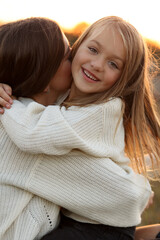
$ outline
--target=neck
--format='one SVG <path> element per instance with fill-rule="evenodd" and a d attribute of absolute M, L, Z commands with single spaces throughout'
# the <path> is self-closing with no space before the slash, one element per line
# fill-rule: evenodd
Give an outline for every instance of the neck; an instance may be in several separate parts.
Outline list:
<path fill-rule="evenodd" d="M 50 92 L 44 92 L 37 94 L 33 96 L 32 95 L 32 99 L 40 104 L 45 105 L 43 106 L 53 105 L 56 101 L 58 97 L 62 94 L 64 93 L 60 92 L 59 93 L 51 90 L 48 91 Z"/>
<path fill-rule="evenodd" d="M 74 83 L 74 81 L 71 86 L 70 93 L 68 97 L 68 100 L 71 100 L 75 98 L 82 98 L 85 94 L 78 89 L 77 88 Z"/>

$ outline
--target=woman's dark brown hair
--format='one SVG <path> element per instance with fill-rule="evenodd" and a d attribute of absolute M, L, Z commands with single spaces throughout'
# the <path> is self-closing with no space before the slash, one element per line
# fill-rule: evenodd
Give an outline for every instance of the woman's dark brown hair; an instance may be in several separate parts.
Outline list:
<path fill-rule="evenodd" d="M 11 86 L 13 91 L 13 95 L 17 97 L 30 97 L 34 95 L 43 91 L 53 77 L 57 71 L 64 56 L 65 47 L 64 46 L 63 35 L 60 28 L 57 23 L 53 21 L 46 18 L 26 18 L 28 19 L 21 20 L 14 22 L 8 23 L 0 26 L 0 82 L 5 83 Z"/>

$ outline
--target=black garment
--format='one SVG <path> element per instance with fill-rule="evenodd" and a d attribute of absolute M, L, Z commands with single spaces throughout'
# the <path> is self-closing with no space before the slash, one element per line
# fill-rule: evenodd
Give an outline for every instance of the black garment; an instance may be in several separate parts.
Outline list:
<path fill-rule="evenodd" d="M 160 240 L 160 232 L 159 232 L 156 237 L 157 240 L 159 238 Z"/>
<path fill-rule="evenodd" d="M 135 227 L 126 227 L 128 228 L 116 227 L 108 226 L 100 224 L 94 224 L 84 223 L 78 222 L 72 219 L 68 218 L 63 215 L 62 214 L 61 222 L 58 228 L 54 230 L 42 238 L 41 240 L 133 240 L 134 238 Z"/>

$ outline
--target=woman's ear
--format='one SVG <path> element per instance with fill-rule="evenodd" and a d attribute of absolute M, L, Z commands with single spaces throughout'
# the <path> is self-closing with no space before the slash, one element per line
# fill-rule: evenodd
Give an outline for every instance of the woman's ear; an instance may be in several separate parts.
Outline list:
<path fill-rule="evenodd" d="M 49 85 L 42 91 L 45 93 L 49 93 L 50 89 Z"/>

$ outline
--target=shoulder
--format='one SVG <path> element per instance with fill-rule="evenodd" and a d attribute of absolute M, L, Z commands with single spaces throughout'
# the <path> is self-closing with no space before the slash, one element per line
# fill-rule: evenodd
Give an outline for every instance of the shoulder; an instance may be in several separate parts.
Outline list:
<path fill-rule="evenodd" d="M 16 101 L 15 99 L 11 109 L 10 108 L 8 112 L 10 112 L 10 113 L 14 111 L 17 111 L 17 113 L 23 112 L 27 113 L 31 112 L 35 114 L 45 110 L 46 108 L 45 106 L 36 102 L 32 99 L 28 98 L 18 98 Z"/>
<path fill-rule="evenodd" d="M 86 118 L 88 114 L 90 116 L 91 115 L 104 114 L 105 111 L 109 111 L 115 113 L 120 113 L 122 110 L 123 106 L 123 102 L 121 98 L 111 98 L 106 102 L 98 104 L 93 104 L 86 106 L 81 107 L 79 106 L 72 106 L 67 109 L 64 107 L 61 108 L 62 113 L 63 112 L 67 112 L 68 115 L 76 114 L 77 115 L 85 115 Z"/>
<path fill-rule="evenodd" d="M 18 99 L 13 102 L 15 102 L 19 101 L 20 103 L 26 105 L 26 106 L 31 103 L 35 101 L 34 100 L 30 98 L 24 97 L 19 97 Z"/>
<path fill-rule="evenodd" d="M 124 106 L 124 101 L 120 98 L 110 98 L 108 101 L 102 104 L 100 104 L 103 109 L 103 111 L 104 111 L 113 115 L 119 114 L 123 113 L 124 108 L 125 104 Z"/>
<path fill-rule="evenodd" d="M 117 108 L 115 107 L 119 108 L 122 107 L 123 103 L 123 100 L 121 98 L 115 97 L 117 98 L 110 98 L 107 102 L 103 104 L 105 108 L 106 107 L 108 106 L 109 107 L 114 107 Z"/>
<path fill-rule="evenodd" d="M 107 102 L 102 105 L 103 111 L 103 116 L 105 124 L 107 123 L 105 122 L 109 122 L 110 128 L 112 124 L 116 129 L 117 123 L 120 123 L 119 127 L 120 125 L 122 128 L 123 120 L 124 107 L 125 107 L 123 100 L 120 98 L 112 98 L 107 101 Z"/>

